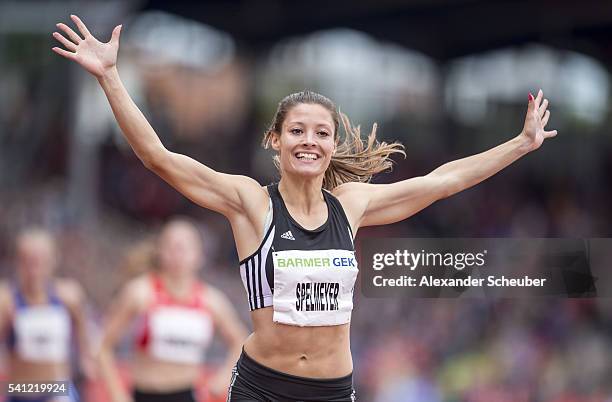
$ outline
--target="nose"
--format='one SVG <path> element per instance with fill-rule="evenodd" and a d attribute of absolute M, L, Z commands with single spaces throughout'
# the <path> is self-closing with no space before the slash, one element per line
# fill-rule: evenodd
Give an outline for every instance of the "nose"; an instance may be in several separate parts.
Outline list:
<path fill-rule="evenodd" d="M 315 138 L 315 134 L 313 131 L 309 130 L 308 130 L 302 138 L 302 145 L 308 146 L 312 146 L 316 145 Z"/>

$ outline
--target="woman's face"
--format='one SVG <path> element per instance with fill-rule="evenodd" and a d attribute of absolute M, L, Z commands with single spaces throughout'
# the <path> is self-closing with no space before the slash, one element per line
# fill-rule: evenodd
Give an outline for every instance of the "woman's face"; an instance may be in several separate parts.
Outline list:
<path fill-rule="evenodd" d="M 51 276 L 56 264 L 57 257 L 54 243 L 51 238 L 41 234 L 31 235 L 26 234 L 19 238 L 17 244 L 16 263 L 19 274 L 24 281 L 28 283 L 40 285 L 46 283 Z"/>
<path fill-rule="evenodd" d="M 158 248 L 159 266 L 160 270 L 165 272 L 182 275 L 186 274 L 189 275 L 194 273 L 200 268 L 202 260 L 202 247 L 200 237 L 196 229 L 189 224 L 181 222 L 174 222 L 167 225 L 163 230 L 158 240 Z"/>
<path fill-rule="evenodd" d="M 298 104 L 288 111 L 282 126 L 282 132 L 273 136 L 272 141 L 272 147 L 279 153 L 281 174 L 290 173 L 310 177 L 316 177 L 324 174 L 330 163 L 332 155 L 335 151 L 334 130 L 334 124 L 331 113 L 323 106 L 316 104 Z"/>

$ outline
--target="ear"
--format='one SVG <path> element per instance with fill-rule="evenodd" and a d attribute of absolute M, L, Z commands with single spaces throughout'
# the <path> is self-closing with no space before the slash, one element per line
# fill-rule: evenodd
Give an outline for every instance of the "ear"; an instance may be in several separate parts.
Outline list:
<path fill-rule="evenodd" d="M 270 143 L 273 149 L 278 152 L 279 150 L 280 152 L 280 136 L 278 133 L 274 132 L 272 132 L 271 140 Z"/>

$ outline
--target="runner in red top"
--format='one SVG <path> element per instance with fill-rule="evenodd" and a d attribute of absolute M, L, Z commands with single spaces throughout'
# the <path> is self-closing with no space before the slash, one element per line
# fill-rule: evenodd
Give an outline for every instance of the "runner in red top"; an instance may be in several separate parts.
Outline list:
<path fill-rule="evenodd" d="M 238 357 L 247 333 L 228 300 L 219 290 L 198 280 L 197 275 L 203 260 L 201 238 L 197 228 L 186 220 L 174 220 L 164 226 L 157 240 L 156 264 L 149 272 L 129 281 L 124 287 L 111 310 L 106 325 L 100 353 L 101 372 L 114 402 L 132 401 L 137 402 L 147 401 L 192 402 L 196 400 L 193 391 L 194 385 L 199 376 L 205 352 L 216 329 L 221 333 L 228 347 L 227 361 L 206 386 L 213 396 L 223 396 L 227 389 L 233 364 Z M 134 389 L 131 397 L 123 387 L 115 365 L 113 350 L 121 335 L 129 329 L 134 321 L 138 324 L 135 353 L 131 368 Z"/>
<path fill-rule="evenodd" d="M 153 299 L 144 316 L 137 341 L 137 345 L 144 352 L 157 359 L 171 362 L 193 364 L 200 364 L 205 351 L 212 339 L 214 329 L 213 318 L 205 303 L 205 288 L 202 282 L 194 282 L 191 291 L 184 299 L 176 299 L 166 288 L 164 282 L 158 274 L 150 274 L 150 284 L 153 294 Z"/>

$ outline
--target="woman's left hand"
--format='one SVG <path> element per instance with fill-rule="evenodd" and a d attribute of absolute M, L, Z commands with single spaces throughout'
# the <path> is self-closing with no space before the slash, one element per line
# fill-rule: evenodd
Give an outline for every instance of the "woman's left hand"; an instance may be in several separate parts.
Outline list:
<path fill-rule="evenodd" d="M 547 110 L 548 104 L 548 100 L 543 98 L 543 93 L 540 89 L 534 100 L 533 94 L 529 93 L 529 101 L 527 113 L 523 129 L 520 135 L 524 139 L 529 152 L 538 149 L 542 144 L 545 139 L 553 137 L 557 135 L 557 130 L 548 131 L 544 131 L 550 117 L 550 111 Z"/>

